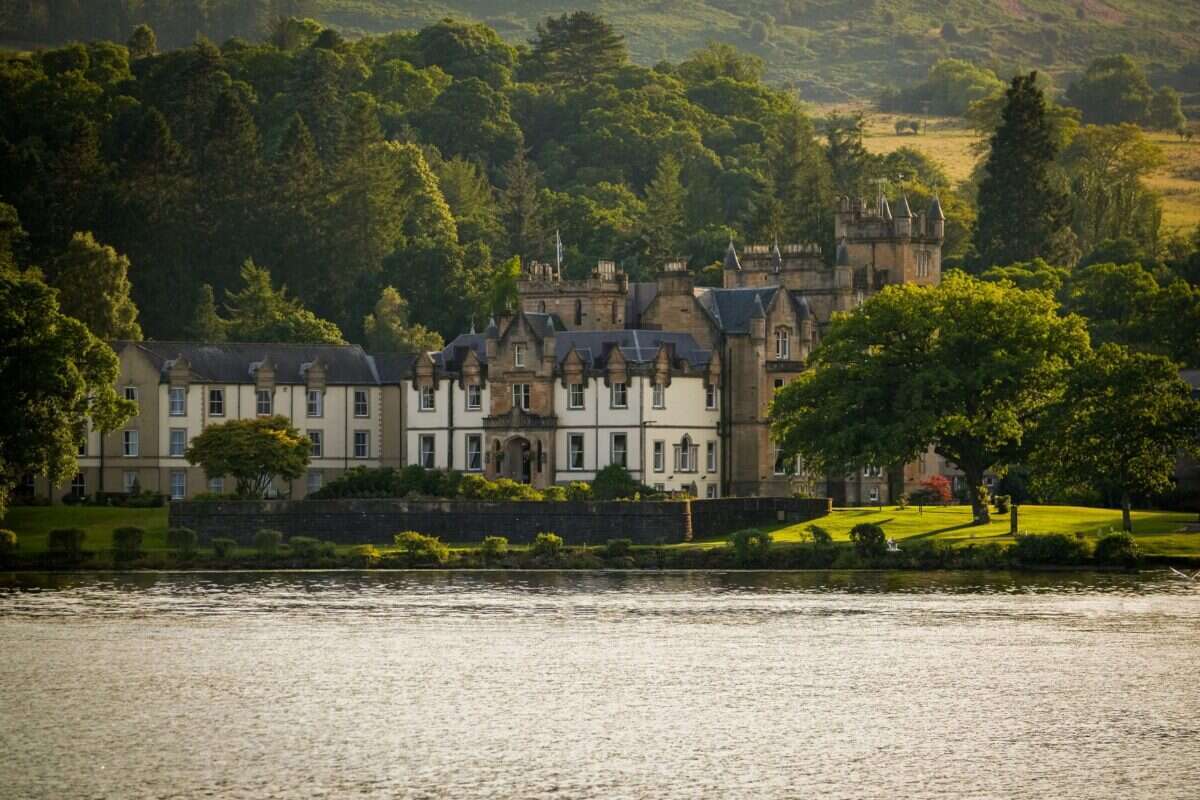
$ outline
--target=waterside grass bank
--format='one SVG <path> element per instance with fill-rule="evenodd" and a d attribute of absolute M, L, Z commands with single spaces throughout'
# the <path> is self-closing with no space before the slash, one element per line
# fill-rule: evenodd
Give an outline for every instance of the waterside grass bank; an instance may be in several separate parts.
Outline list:
<path fill-rule="evenodd" d="M 1137 558 L 1110 555 L 1096 545 L 1120 529 L 1120 511 L 1082 507 L 1028 506 L 1020 508 L 1020 537 L 1010 536 L 1008 516 L 996 515 L 991 525 L 972 526 L 967 506 L 916 508 L 840 509 L 815 522 L 762 529 L 767 536 L 745 543 L 724 535 L 682 544 L 638 546 L 620 538 L 598 546 L 568 546 L 548 540 L 524 546 L 509 544 L 500 537 L 468 543 L 440 543 L 432 549 L 418 541 L 392 541 L 369 545 L 336 545 L 300 535 L 250 547 L 227 542 L 218 547 L 198 546 L 183 551 L 168 537 L 166 509 L 82 508 L 13 508 L 1 526 L 17 532 L 17 548 L 2 558 L 5 569 L 195 569 L 296 568 L 726 569 L 749 568 L 790 569 L 971 569 L 1120 566 L 1167 564 L 1200 566 L 1200 526 L 1194 513 L 1135 511 L 1132 542 Z M 851 541 L 851 530 L 862 524 L 878 525 L 884 536 L 895 541 L 897 550 L 877 552 Z M 73 528 L 84 531 L 78 553 L 68 554 L 51 547 L 51 530 Z M 134 553 L 120 553 L 121 534 L 114 550 L 114 531 L 132 527 L 142 531 Z"/>

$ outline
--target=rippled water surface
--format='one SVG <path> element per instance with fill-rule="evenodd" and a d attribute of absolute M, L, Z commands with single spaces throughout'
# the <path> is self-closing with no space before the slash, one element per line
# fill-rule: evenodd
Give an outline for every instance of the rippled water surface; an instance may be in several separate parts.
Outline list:
<path fill-rule="evenodd" d="M 0 575 L 0 798 L 15 798 L 1185 798 L 1200 797 L 1200 588 L 1156 574 L 1051 576 L 866 574 L 247 573 L 231 574 Z"/>

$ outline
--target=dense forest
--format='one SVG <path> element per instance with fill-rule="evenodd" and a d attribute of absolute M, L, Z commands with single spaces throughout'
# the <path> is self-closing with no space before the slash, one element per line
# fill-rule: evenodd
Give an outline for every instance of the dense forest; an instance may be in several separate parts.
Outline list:
<path fill-rule="evenodd" d="M 17 208 L 31 262 L 50 265 L 78 231 L 126 256 L 144 333 L 158 338 L 185 335 L 196 308 L 244 288 L 245 264 L 266 270 L 309 308 L 356 339 L 385 287 L 398 289 L 416 322 L 447 335 L 484 320 L 513 274 L 510 257 L 547 258 L 560 231 L 569 274 L 583 274 L 601 258 L 616 258 L 635 277 L 645 276 L 669 257 L 687 255 L 698 270 L 718 259 L 728 241 L 818 241 L 831 253 L 832 208 L 837 193 L 861 194 L 878 176 L 905 173 L 918 202 L 948 186 L 936 167 L 914 152 L 870 157 L 849 125 L 820 132 L 791 95 L 763 84 L 763 63 L 723 45 L 707 47 L 681 63 L 649 69 L 631 64 L 623 41 L 600 18 L 583 14 L 548 20 L 528 49 L 515 50 L 485 26 L 446 21 L 422 30 L 350 41 L 309 21 L 290 20 L 263 43 L 234 39 L 157 53 L 153 31 L 141 27 L 126 46 L 99 41 L 2 59 L 0 68 L 0 198 Z"/>
<path fill-rule="evenodd" d="M 886 89 L 901 89 L 919 82 L 933 62 L 946 58 L 970 61 L 1004 76 L 1034 67 L 1064 87 L 1095 58 L 1124 52 L 1146 65 L 1155 84 L 1170 84 L 1190 98 L 1185 104 L 1200 105 L 1200 5 L 1163 0 L 1023 0 L 1004 3 L 962 0 L 934 3 L 911 0 L 743 0 L 577 0 L 567 4 L 532 0 L 147 0 L 0 0 L 0 41 L 54 46 L 75 39 L 107 38 L 123 42 L 138 23 L 150 23 L 165 48 L 185 47 L 200 33 L 217 42 L 235 36 L 256 40 L 281 16 L 309 16 L 350 36 L 423 28 L 446 17 L 485 22 L 511 44 L 529 41 L 544 17 L 580 9 L 602 14 L 627 38 L 634 62 L 648 66 L 664 61 L 678 62 L 713 40 L 763 58 L 768 80 L 774 85 L 798 89 L 806 100 L 817 102 L 873 99 Z M 1180 72 L 1191 61 L 1191 72 Z"/>
<path fill-rule="evenodd" d="M 103 338 L 126 336 L 355 341 L 383 350 L 432 347 L 510 304 L 521 261 L 551 258 L 561 235 L 567 276 L 583 276 L 601 259 L 615 259 L 636 279 L 646 279 L 667 260 L 685 257 L 701 282 L 719 281 L 719 260 L 728 242 L 816 242 L 832 256 L 832 210 L 839 195 L 905 194 L 918 210 L 938 195 L 947 216 L 945 264 L 1057 291 L 1070 310 L 1095 309 L 1101 339 L 1142 344 L 1187 363 L 1200 363 L 1200 240 L 1190 232 L 1163 231 L 1160 198 L 1141 180 L 1163 156 L 1130 122 L 1089 124 L 1085 112 L 1049 101 L 1039 73 L 1023 83 L 1038 128 L 996 145 L 1013 93 L 994 74 L 966 112 L 983 141 L 973 180 L 953 187 L 938 164 L 909 147 L 878 156 L 865 150 L 860 116 L 811 117 L 792 92 L 768 86 L 764 61 L 724 44 L 709 44 L 677 63 L 635 66 L 622 36 L 602 18 L 581 12 L 545 19 L 527 44 L 513 48 L 488 26 L 446 20 L 422 29 L 350 40 L 310 19 L 282 18 L 261 41 L 233 38 L 162 51 L 153 28 L 139 25 L 124 44 L 98 41 L 0 57 L 0 240 L 18 266 L 38 266 L 57 289 L 64 309 Z M 1032 195 L 1051 200 L 1040 219 L 1010 213 Z M 1094 105 L 1125 85 L 1098 79 Z M 1037 160 L 1024 185 L 1003 176 L 1026 168 Z M 961 74 L 938 63 L 929 76 Z M 1104 78 L 1113 65 L 1098 60 L 1094 72 Z M 1125 272 L 1104 272 L 1109 263 L 1130 266 Z"/>

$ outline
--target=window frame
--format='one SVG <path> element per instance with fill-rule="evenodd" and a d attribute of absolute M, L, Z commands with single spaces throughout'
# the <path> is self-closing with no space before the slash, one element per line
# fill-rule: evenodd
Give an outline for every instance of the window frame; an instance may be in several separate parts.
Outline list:
<path fill-rule="evenodd" d="M 370 436 L 370 431 L 362 429 L 355 429 L 352 434 L 353 458 L 360 460 L 371 459 Z M 360 443 L 361 445 L 361 455 L 360 452 Z"/>
<path fill-rule="evenodd" d="M 223 475 L 218 477 L 210 477 L 207 479 L 206 486 L 208 492 L 214 494 L 224 494 L 224 479 Z"/>
<path fill-rule="evenodd" d="M 425 469 L 436 469 L 436 436 L 433 434 L 420 434 L 418 437 L 418 464 Z M 428 459 L 426 459 L 426 446 L 427 441 L 429 445 L 428 452 Z"/>
<path fill-rule="evenodd" d="M 782 446 L 776 443 L 772 443 L 773 447 L 773 475 L 778 477 L 787 476 L 787 460 L 784 454 Z"/>
<path fill-rule="evenodd" d="M 465 458 L 464 465 L 466 472 L 482 472 L 484 467 L 483 454 L 483 438 L 481 434 L 475 433 L 469 433 L 465 435 L 464 450 L 464 454 Z M 472 466 L 472 458 L 474 455 L 477 460 L 477 465 Z M 474 452 L 472 448 L 473 444 L 475 447 Z"/>
<path fill-rule="evenodd" d="M 323 488 L 323 474 L 321 470 L 308 470 L 306 476 L 306 494 L 311 494 L 316 492 Z M 315 487 L 314 484 L 314 477 L 315 479 Z"/>
<path fill-rule="evenodd" d="M 705 387 L 705 410 L 716 410 L 718 407 L 718 387 L 714 384 L 710 384 Z"/>
<path fill-rule="evenodd" d="M 652 386 L 652 407 L 655 409 L 666 409 L 665 396 L 665 385 L 660 382 L 655 382 Z"/>
<path fill-rule="evenodd" d="M 418 387 L 419 398 L 418 411 L 422 413 L 432 412 L 436 411 L 436 387 L 432 385 L 424 385 Z"/>
<path fill-rule="evenodd" d="M 709 440 L 706 444 L 706 471 L 710 473 L 715 473 L 718 469 L 717 446 L 717 441 Z"/>
<path fill-rule="evenodd" d="M 306 435 L 310 442 L 310 458 L 324 458 L 323 441 L 324 429 L 306 429 Z M 316 439 L 312 438 L 316 433 Z"/>
<path fill-rule="evenodd" d="M 610 434 L 610 464 L 618 464 L 628 470 L 629 464 L 628 432 L 617 431 Z M 617 445 L 619 439 L 622 443 L 620 450 L 620 460 L 617 459 L 618 450 Z"/>
<path fill-rule="evenodd" d="M 610 408 L 615 409 L 628 409 L 628 384 L 623 381 L 614 381 L 610 387 Z M 618 388 L 619 386 L 622 399 L 620 403 L 617 402 Z"/>
<path fill-rule="evenodd" d="M 665 440 L 654 440 L 652 443 L 652 471 L 658 473 L 665 473 Z"/>
<path fill-rule="evenodd" d="M 790 360 L 790 330 L 785 327 L 780 327 L 775 329 L 775 360 Z"/>
<path fill-rule="evenodd" d="M 482 410 L 482 385 L 477 384 L 467 384 L 465 392 L 465 411 L 478 411 Z M 472 395 L 474 395 L 474 399 L 472 401 Z"/>
<path fill-rule="evenodd" d="M 127 458 L 135 458 L 140 456 L 140 437 L 138 429 L 124 429 L 122 443 L 122 457 Z"/>
<path fill-rule="evenodd" d="M 255 389 L 255 400 L 256 416 L 270 416 L 274 413 L 273 402 L 273 391 L 265 389 Z M 264 412 L 264 399 L 266 409 Z"/>
<path fill-rule="evenodd" d="M 140 484 L 138 473 L 136 470 L 127 470 L 123 472 L 123 489 L 126 494 L 132 494 L 134 486 Z"/>
<path fill-rule="evenodd" d="M 218 388 L 208 388 L 208 416 L 224 418 L 226 416 L 225 411 L 225 390 L 222 386 Z"/>
<path fill-rule="evenodd" d="M 362 419 L 370 417 L 370 411 L 369 392 L 365 389 L 354 389 L 352 401 L 353 403 L 353 417 Z"/>
<path fill-rule="evenodd" d="M 133 385 L 125 385 L 123 388 L 123 398 L 127 401 L 140 404 L 139 401 L 139 390 L 137 386 Z"/>
<path fill-rule="evenodd" d="M 525 357 L 526 353 L 526 345 L 523 343 L 513 343 L 513 362 L 514 368 L 521 369 L 526 367 L 526 361 Z"/>
<path fill-rule="evenodd" d="M 172 386 L 168 388 L 168 416 L 175 417 L 187 417 L 187 387 Z M 177 407 L 176 403 L 177 398 L 179 402 Z"/>
<path fill-rule="evenodd" d="M 306 389 L 306 418 L 324 418 L 324 391 L 320 389 L 311 389 Z"/>
<path fill-rule="evenodd" d="M 81 499 L 87 496 L 86 485 L 86 475 L 81 471 L 77 471 L 72 477 L 69 488 L 72 496 Z"/>
<path fill-rule="evenodd" d="M 706 485 L 706 499 L 719 499 L 718 485 L 714 483 Z"/>
<path fill-rule="evenodd" d="M 170 428 L 168 432 L 168 457 L 183 457 L 187 447 L 187 428 Z M 175 441 L 176 434 L 180 436 L 180 442 L 182 446 L 176 452 Z"/>
<path fill-rule="evenodd" d="M 171 500 L 182 500 L 186 499 L 187 491 L 187 478 L 185 470 L 171 470 L 169 474 L 169 496 Z M 176 492 L 176 484 L 177 478 L 181 483 L 180 490 Z"/>
<path fill-rule="evenodd" d="M 583 383 L 572 383 L 568 385 L 567 396 L 568 410 L 585 410 L 586 404 L 586 392 Z M 576 404 L 576 398 L 575 393 L 577 388 L 578 390 L 578 403 Z"/>
<path fill-rule="evenodd" d="M 511 391 L 513 407 L 526 412 L 530 411 L 531 401 L 531 385 L 528 383 L 513 383 L 511 386 Z M 520 403 L 518 400 L 518 395 L 520 395 Z"/>
<path fill-rule="evenodd" d="M 569 432 L 567 438 L 567 471 L 577 472 L 585 470 L 586 464 L 586 452 L 585 448 L 586 438 L 584 433 L 576 432 Z M 578 465 L 576 465 L 576 456 L 578 456 Z M 579 444 L 576 449 L 576 442 Z"/>

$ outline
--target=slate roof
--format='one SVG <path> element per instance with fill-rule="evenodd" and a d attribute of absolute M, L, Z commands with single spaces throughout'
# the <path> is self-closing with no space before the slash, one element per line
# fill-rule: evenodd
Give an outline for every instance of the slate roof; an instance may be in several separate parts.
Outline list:
<path fill-rule="evenodd" d="M 398 384 L 411 377 L 413 365 L 416 358 L 415 354 L 403 353 L 388 353 L 384 354 L 372 354 L 367 357 L 374 361 L 381 384 Z"/>
<path fill-rule="evenodd" d="M 460 335 L 450 342 L 441 353 L 441 366 L 451 370 L 460 370 L 468 352 L 473 350 L 481 363 L 486 363 L 486 346 L 487 334 L 471 333 Z"/>
<path fill-rule="evenodd" d="M 552 313 L 530 312 L 524 312 L 524 316 L 538 337 L 543 338 L 554 333 L 566 330 L 566 326 L 558 316 Z"/>
<path fill-rule="evenodd" d="M 562 363 L 572 349 L 577 351 L 590 368 L 603 368 L 613 347 L 619 347 L 627 363 L 652 363 L 663 344 L 673 349 L 675 358 L 687 362 L 689 366 L 694 368 L 706 366 L 712 360 L 712 352 L 701 348 L 690 334 L 653 330 L 625 329 L 600 331 L 569 331 L 558 334 L 556 338 L 556 352 L 558 363 Z"/>
<path fill-rule="evenodd" d="M 375 361 L 357 345 L 253 343 L 212 343 L 165 341 L 122 342 L 121 344 L 139 348 L 164 375 L 174 360 L 182 356 L 189 364 L 192 372 L 199 380 L 215 383 L 253 383 L 252 367 L 267 359 L 275 366 L 275 381 L 280 384 L 306 384 L 304 366 L 318 360 L 325 366 L 327 385 L 369 385 L 382 382 Z"/>
<path fill-rule="evenodd" d="M 626 303 L 626 324 L 636 325 L 640 323 L 641 317 L 657 295 L 657 282 L 630 282 Z"/>
<path fill-rule="evenodd" d="M 928 211 L 928 218 L 932 220 L 945 220 L 945 216 L 938 197 L 934 196 Z"/>
<path fill-rule="evenodd" d="M 769 308 L 777 291 L 786 291 L 777 286 L 764 286 L 747 288 L 700 288 L 696 290 L 697 300 L 720 330 L 726 333 L 735 334 L 749 333 L 751 319 L 765 315 L 765 310 Z M 787 297 L 791 301 L 799 320 L 811 318 L 811 310 L 806 297 L 788 292 Z"/>

